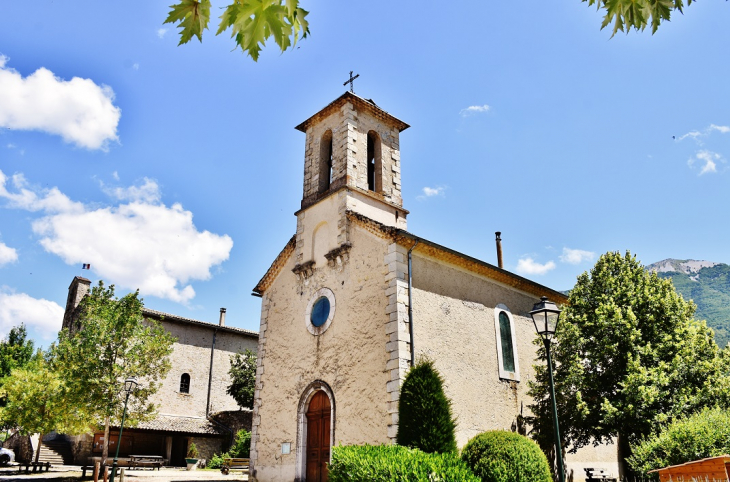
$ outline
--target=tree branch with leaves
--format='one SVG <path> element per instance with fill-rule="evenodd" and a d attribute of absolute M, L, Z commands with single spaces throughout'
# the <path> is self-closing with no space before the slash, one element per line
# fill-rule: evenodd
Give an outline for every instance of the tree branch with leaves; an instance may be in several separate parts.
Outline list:
<path fill-rule="evenodd" d="M 300 7 L 298 0 L 237 0 L 226 7 L 220 18 L 216 36 L 230 29 L 237 48 L 250 55 L 253 60 L 257 61 L 261 51 L 268 39 L 272 38 L 279 47 L 282 53 L 295 46 L 298 40 L 306 38 L 309 33 L 309 26 L 306 17 L 310 13 Z M 211 0 L 183 0 L 171 6 L 169 14 L 164 23 L 176 24 L 180 31 L 180 45 L 187 43 L 195 36 L 202 42 L 203 31 L 207 29 L 210 20 Z"/>
<path fill-rule="evenodd" d="M 231 382 L 226 391 L 231 396 L 241 408 L 253 408 L 257 362 L 257 354 L 247 348 L 244 352 L 240 352 L 230 357 L 230 361 L 231 365 L 229 371 Z"/>

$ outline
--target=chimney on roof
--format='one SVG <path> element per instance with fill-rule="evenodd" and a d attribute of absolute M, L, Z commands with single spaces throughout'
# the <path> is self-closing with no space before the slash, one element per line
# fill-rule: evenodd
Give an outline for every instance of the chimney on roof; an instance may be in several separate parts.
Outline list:
<path fill-rule="evenodd" d="M 220 308 L 220 314 L 219 325 L 221 326 L 225 326 L 225 322 L 226 308 Z"/>
<path fill-rule="evenodd" d="M 498 263 L 498 267 L 503 270 L 503 258 L 502 253 L 501 236 L 501 232 L 495 232 L 496 238 L 497 259 Z"/>

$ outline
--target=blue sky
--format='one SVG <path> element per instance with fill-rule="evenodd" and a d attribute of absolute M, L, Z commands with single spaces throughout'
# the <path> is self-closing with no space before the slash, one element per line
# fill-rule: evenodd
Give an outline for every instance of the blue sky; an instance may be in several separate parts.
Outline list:
<path fill-rule="evenodd" d="M 524 3 L 483 1 L 438 2 L 332 2 L 301 0 L 310 13 L 311 36 L 283 55 L 268 45 L 257 64 L 236 50 L 229 36 L 207 31 L 203 41 L 178 47 L 175 27 L 163 24 L 169 2 L 25 1 L 4 3 L 0 28 L 0 336 L 22 321 L 40 345 L 48 346 L 59 329 L 68 286 L 75 274 L 116 284 L 119 295 L 139 287 L 148 307 L 215 323 L 220 306 L 228 309 L 227 324 L 258 330 L 260 302 L 249 293 L 293 233 L 302 190 L 304 135 L 293 128 L 341 94 L 350 69 L 360 74 L 354 91 L 413 126 L 401 134 L 402 185 L 410 232 L 495 264 L 494 231 L 502 231 L 505 268 L 556 289 L 568 289 L 602 252 L 631 250 L 646 264 L 671 257 L 730 262 L 726 243 L 729 236 L 730 79 L 730 5 L 712 0 L 695 3 L 652 36 L 649 32 L 615 36 L 600 30 L 601 14 L 578 0 Z M 223 2 L 214 1 L 214 16 Z"/>

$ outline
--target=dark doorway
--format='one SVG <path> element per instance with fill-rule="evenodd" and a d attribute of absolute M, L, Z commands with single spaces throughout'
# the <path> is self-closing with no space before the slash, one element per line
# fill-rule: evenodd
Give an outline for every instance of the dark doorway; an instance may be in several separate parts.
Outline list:
<path fill-rule="evenodd" d="M 173 437 L 172 442 L 171 455 L 169 463 L 171 466 L 178 467 L 182 467 L 186 466 L 185 458 L 187 451 L 187 438 L 178 436 L 177 437 Z"/>
<path fill-rule="evenodd" d="M 330 458 L 330 443 L 331 409 L 329 398 L 324 391 L 318 391 L 311 400 L 306 414 L 307 420 L 307 441 L 306 482 L 327 482 L 328 478 L 328 470 L 327 465 Z"/>

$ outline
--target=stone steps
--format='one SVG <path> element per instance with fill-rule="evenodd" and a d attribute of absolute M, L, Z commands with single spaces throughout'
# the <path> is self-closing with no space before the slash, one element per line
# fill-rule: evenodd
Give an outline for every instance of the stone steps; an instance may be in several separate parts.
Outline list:
<path fill-rule="evenodd" d="M 49 462 L 55 466 L 59 466 L 73 463 L 73 458 L 70 445 L 66 442 L 58 441 L 51 441 L 47 442 L 42 442 L 39 460 L 41 462 Z"/>

